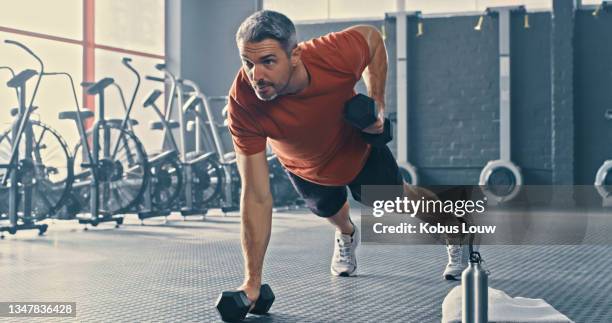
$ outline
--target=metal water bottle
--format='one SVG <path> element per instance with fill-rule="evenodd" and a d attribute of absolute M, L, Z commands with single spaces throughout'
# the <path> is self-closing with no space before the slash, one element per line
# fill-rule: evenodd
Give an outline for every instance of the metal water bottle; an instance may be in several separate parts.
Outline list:
<path fill-rule="evenodd" d="M 471 252 L 468 267 L 462 272 L 462 323 L 488 323 L 488 282 L 487 271 L 482 268 L 482 259 L 479 252 Z"/>

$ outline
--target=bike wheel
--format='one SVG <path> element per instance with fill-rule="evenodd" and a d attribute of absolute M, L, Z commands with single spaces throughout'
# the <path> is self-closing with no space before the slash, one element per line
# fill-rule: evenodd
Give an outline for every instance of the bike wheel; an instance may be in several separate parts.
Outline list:
<path fill-rule="evenodd" d="M 207 158 L 192 165 L 192 177 L 194 197 L 194 204 L 200 207 L 205 207 L 216 198 L 220 197 L 222 186 L 224 182 L 224 174 L 218 162 L 211 158 Z"/>
<path fill-rule="evenodd" d="M 41 122 L 32 120 L 30 124 L 31 143 L 27 143 L 25 137 L 27 130 L 23 133 L 19 145 L 19 156 L 16 170 L 18 185 L 18 205 L 17 210 L 18 214 L 23 215 L 26 204 L 25 199 L 31 200 L 31 217 L 40 220 L 54 214 L 62 205 L 69 193 L 73 179 L 73 160 L 68 151 L 67 145 L 61 136 L 53 129 Z M 3 167 L 0 171 L 0 214 L 9 214 L 9 181 L 2 185 L 5 177 L 9 176 L 9 170 Z M 8 164 L 12 150 L 13 134 L 12 129 L 0 135 L 0 164 Z M 26 157 L 26 145 L 30 145 L 31 155 Z"/>
<path fill-rule="evenodd" d="M 179 161 L 175 158 L 168 158 L 151 164 L 151 192 L 152 196 L 151 201 L 153 208 L 157 210 L 170 210 L 175 203 L 181 192 L 183 180 L 182 168 Z"/>
<path fill-rule="evenodd" d="M 97 172 L 100 212 L 110 214 L 119 214 L 131 211 L 140 202 L 149 179 L 149 167 L 147 158 L 142 144 L 133 133 L 122 128 L 118 125 L 108 123 L 103 126 L 99 125 L 97 130 L 99 134 L 99 162 L 96 168 Z M 90 207 L 90 188 L 93 178 L 91 168 L 83 167 L 83 163 L 89 163 L 87 155 L 83 150 L 80 142 L 75 148 L 75 194 L 80 199 L 85 211 L 91 212 Z M 87 134 L 87 141 L 92 145 L 93 133 L 90 129 Z"/>

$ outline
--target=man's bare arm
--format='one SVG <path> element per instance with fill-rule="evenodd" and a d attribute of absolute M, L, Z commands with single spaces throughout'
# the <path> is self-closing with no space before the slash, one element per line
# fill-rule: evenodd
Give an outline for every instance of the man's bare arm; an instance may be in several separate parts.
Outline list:
<path fill-rule="evenodd" d="M 241 240 L 245 265 L 245 279 L 242 287 L 253 302 L 259 295 L 259 287 L 261 283 L 263 262 L 270 237 L 272 216 L 272 197 L 269 185 L 269 171 L 265 151 L 252 155 L 246 156 L 237 152 L 237 163 L 242 183 L 242 187 L 240 207 L 241 221 Z"/>
<path fill-rule="evenodd" d="M 363 78 L 368 90 L 368 96 L 374 99 L 379 107 L 379 112 L 384 112 L 385 92 L 385 85 L 386 81 L 388 64 L 387 61 L 387 54 L 383 38 L 381 34 L 376 27 L 369 25 L 356 25 L 347 29 L 358 31 L 365 39 L 368 45 L 370 52 L 370 62 L 364 71 Z"/>

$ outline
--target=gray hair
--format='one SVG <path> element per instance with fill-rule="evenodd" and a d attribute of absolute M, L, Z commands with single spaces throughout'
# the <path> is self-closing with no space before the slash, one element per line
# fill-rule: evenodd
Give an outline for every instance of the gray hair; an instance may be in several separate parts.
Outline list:
<path fill-rule="evenodd" d="M 239 45 L 242 42 L 259 42 L 268 39 L 273 39 L 278 41 L 289 57 L 291 52 L 297 45 L 297 37 L 295 27 L 292 21 L 286 16 L 279 12 L 268 10 L 262 10 L 254 13 L 245 19 L 241 24 L 236 34 L 236 41 Z"/>

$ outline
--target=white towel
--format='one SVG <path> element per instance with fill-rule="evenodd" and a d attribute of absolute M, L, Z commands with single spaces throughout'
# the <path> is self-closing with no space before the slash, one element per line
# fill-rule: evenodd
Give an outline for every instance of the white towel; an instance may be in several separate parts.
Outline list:
<path fill-rule="evenodd" d="M 490 323 L 512 322 L 521 323 L 531 322 L 544 323 L 565 323 L 572 322 L 569 318 L 558 311 L 552 306 L 542 299 L 534 299 L 519 297 L 511 297 L 503 291 L 488 287 L 488 318 Z M 462 297 L 461 286 L 457 286 L 451 290 L 445 298 L 442 305 L 442 323 L 461 323 L 461 307 Z"/>

